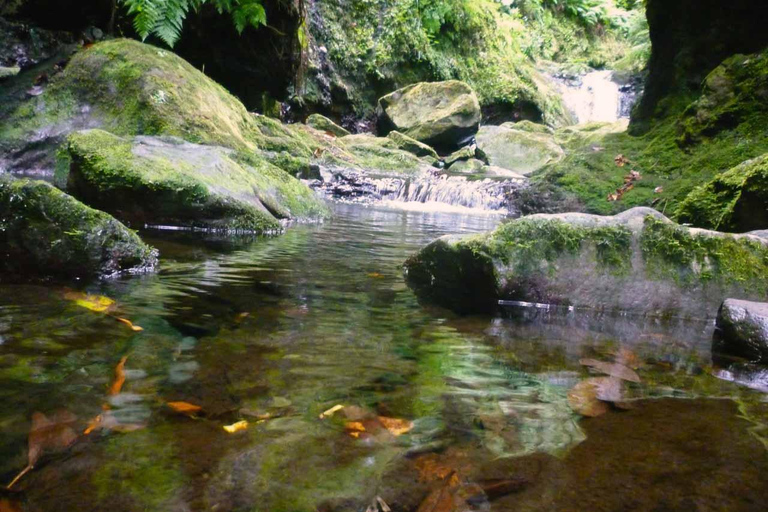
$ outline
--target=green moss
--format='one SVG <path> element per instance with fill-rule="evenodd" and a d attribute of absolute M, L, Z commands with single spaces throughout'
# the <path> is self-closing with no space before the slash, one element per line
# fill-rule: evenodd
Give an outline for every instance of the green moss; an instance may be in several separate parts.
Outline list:
<path fill-rule="evenodd" d="M 68 276 L 98 276 L 124 270 L 150 268 L 156 263 L 156 251 L 144 244 L 137 235 L 107 214 L 90 208 L 46 183 L 27 180 L 15 180 L 0 176 L 0 244 L 2 255 L 0 269 L 10 272 L 25 274 Z"/>
<path fill-rule="evenodd" d="M 718 236 L 697 234 L 675 225 L 647 216 L 640 241 L 649 277 L 672 279 L 682 285 L 691 286 L 703 282 L 716 282 L 724 284 L 736 284 L 758 294 L 768 293 L 768 282 L 764 279 L 768 272 L 768 247 L 759 241 L 726 235 Z"/>
<path fill-rule="evenodd" d="M 581 252 L 585 243 L 595 246 L 597 260 L 601 265 L 613 271 L 624 271 L 630 267 L 632 234 L 629 229 L 622 227 L 610 227 L 588 228 L 576 226 L 558 220 L 524 219 L 505 223 L 485 239 L 479 238 L 469 244 L 481 242 L 483 247 L 494 258 L 506 264 L 513 264 L 515 272 L 526 274 L 540 269 L 543 263 L 549 264 L 564 256 L 574 256 Z M 554 267 L 550 267 L 550 271 L 554 271 Z"/>
<path fill-rule="evenodd" d="M 350 134 L 350 132 L 335 123 L 328 118 L 319 114 L 312 114 L 307 119 L 306 124 L 318 130 L 330 133 L 335 136 L 342 137 Z"/>
<path fill-rule="evenodd" d="M 692 223 L 697 226 L 725 231 L 733 231 L 740 232 L 768 228 L 768 154 L 753 160 L 748 161 L 728 171 L 717 176 L 710 182 L 694 189 L 680 204 L 676 212 L 676 217 L 682 222 Z"/>
<path fill-rule="evenodd" d="M 327 215 L 327 208 L 304 184 L 251 152 L 233 152 L 220 148 L 187 144 L 177 139 L 129 140 L 98 130 L 73 133 L 68 139 L 67 148 L 73 165 L 68 180 L 68 189 L 84 200 L 138 223 L 167 224 L 262 232 L 279 230 L 278 219 L 315 218 Z"/>

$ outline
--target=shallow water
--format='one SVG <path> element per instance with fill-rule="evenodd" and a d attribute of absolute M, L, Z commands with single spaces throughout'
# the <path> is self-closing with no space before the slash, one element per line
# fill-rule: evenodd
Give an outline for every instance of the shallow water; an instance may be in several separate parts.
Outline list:
<path fill-rule="evenodd" d="M 203 238 L 190 234 L 154 232 L 143 235 L 162 251 L 162 268 L 156 274 L 88 285 L 85 290 L 118 300 L 117 315 L 145 329 L 135 333 L 111 316 L 87 310 L 66 299 L 63 287 L 0 286 L 0 475 L 7 482 L 26 465 L 31 415 L 65 409 L 78 418 L 69 424 L 79 435 L 73 446 L 49 450 L 12 491 L 0 493 L 0 510 L 201 511 L 362 511 L 379 495 L 396 511 L 415 510 L 452 472 L 460 483 L 451 492 L 473 495 L 467 504 L 443 510 L 737 510 L 761 510 L 768 496 L 767 407 L 763 393 L 714 376 L 709 353 L 711 324 L 506 307 L 495 317 L 457 317 L 446 311 L 420 305 L 403 281 L 401 265 L 406 257 L 441 234 L 478 232 L 494 227 L 499 217 L 401 211 L 339 204 L 334 219 L 322 225 L 294 225 L 281 237 L 230 240 Z M 632 410 L 585 420 L 570 412 L 566 391 L 589 374 L 578 362 L 582 356 L 608 360 L 619 347 L 631 348 L 643 362 L 640 384 L 629 385 Z M 397 437 L 370 420 L 353 438 L 342 411 L 322 421 L 318 416 L 335 405 L 357 406 L 357 415 L 412 420 L 412 430 Z M 500 496 L 477 489 L 498 478 L 518 482 Z M 108 392 L 121 357 L 126 357 L 124 386 L 112 397 Z M 202 407 L 193 417 L 173 412 L 166 404 L 177 400 Z M 80 433 L 100 414 L 112 422 L 86 435 Z M 222 427 L 245 419 L 247 429 L 230 435 Z"/>

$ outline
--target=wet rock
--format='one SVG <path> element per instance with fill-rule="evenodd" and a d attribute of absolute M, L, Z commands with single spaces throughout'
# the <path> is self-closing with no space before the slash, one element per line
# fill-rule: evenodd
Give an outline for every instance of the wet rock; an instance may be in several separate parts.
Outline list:
<path fill-rule="evenodd" d="M 67 278 L 80 277 L 95 277 L 124 272 L 146 271 L 153 268 L 157 260 L 157 252 L 142 242 L 136 234 L 107 214 L 90 208 L 48 184 L 39 181 L 21 180 L 0 176 L 0 266 L 0 270 L 15 278 L 29 275 Z"/>
<path fill-rule="evenodd" d="M 350 132 L 338 125 L 328 118 L 319 114 L 312 114 L 307 119 L 306 124 L 318 130 L 329 133 L 335 136 L 340 137 L 350 135 Z"/>
<path fill-rule="evenodd" d="M 430 244 L 408 260 L 405 265 L 409 284 L 422 298 L 462 312 L 493 310 L 500 299 L 662 315 L 672 313 L 685 317 L 712 317 L 724 298 L 730 296 L 761 300 L 768 292 L 768 243 L 763 239 L 748 235 L 731 235 L 676 225 L 653 209 L 635 208 L 613 217 L 605 217 L 576 213 L 530 216 L 506 223 L 493 232 L 473 237 L 444 237 Z"/>
<path fill-rule="evenodd" d="M 480 106 L 476 94 L 466 83 L 452 81 L 414 84 L 398 90 L 380 99 L 377 112 L 380 132 L 386 133 L 396 130 L 414 139 L 443 151 L 452 151 L 464 145 L 477 132 L 481 116 Z"/>
<path fill-rule="evenodd" d="M 136 226 L 147 224 L 258 232 L 271 232 L 280 230 L 280 220 L 315 219 L 328 215 L 326 207 L 307 186 L 258 156 L 239 153 L 227 148 L 192 144 L 173 137 L 148 137 L 122 138 L 100 130 L 72 133 L 66 144 L 69 171 L 57 177 L 70 193 L 89 204 L 103 209 Z"/>
<path fill-rule="evenodd" d="M 713 351 L 724 354 L 745 358 L 754 363 L 768 363 L 768 303 L 747 301 L 734 299 L 726 299 L 718 312 Z"/>
<path fill-rule="evenodd" d="M 476 152 L 476 148 L 473 144 L 469 146 L 466 146 L 444 158 L 445 168 L 451 168 L 455 164 L 461 162 L 465 162 L 475 158 Z"/>
<path fill-rule="evenodd" d="M 11 22 L 0 17 L 0 67 L 27 69 L 56 55 L 62 47 L 73 42 L 72 36 L 66 33 L 46 30 L 19 23 Z"/>
<path fill-rule="evenodd" d="M 479 149 L 491 165 L 498 166 L 523 175 L 528 175 L 550 164 L 556 163 L 564 158 L 564 151 L 555 141 L 552 132 L 543 126 L 532 123 L 506 123 L 500 126 L 482 126 L 477 135 L 477 145 Z"/>
<path fill-rule="evenodd" d="M 693 224 L 702 227 L 726 231 L 741 232 L 768 228 L 768 153 L 758 158 L 747 161 L 717 176 L 707 184 L 697 187 L 684 199 L 678 208 L 677 217 L 679 221 Z"/>

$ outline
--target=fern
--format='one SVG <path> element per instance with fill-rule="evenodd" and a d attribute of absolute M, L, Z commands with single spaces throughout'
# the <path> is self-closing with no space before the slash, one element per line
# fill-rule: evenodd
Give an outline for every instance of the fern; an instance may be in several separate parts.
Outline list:
<path fill-rule="evenodd" d="M 173 47 L 180 37 L 184 21 L 191 10 L 198 11 L 208 0 L 119 0 L 128 8 L 128 14 L 133 16 L 133 26 L 140 37 L 144 40 L 151 35 L 157 37 L 170 47 Z M 262 0 L 210 0 L 211 4 L 215 7 L 220 14 L 230 13 L 235 27 L 240 34 L 249 26 L 257 28 L 262 25 L 266 25 L 266 12 L 262 4 Z"/>

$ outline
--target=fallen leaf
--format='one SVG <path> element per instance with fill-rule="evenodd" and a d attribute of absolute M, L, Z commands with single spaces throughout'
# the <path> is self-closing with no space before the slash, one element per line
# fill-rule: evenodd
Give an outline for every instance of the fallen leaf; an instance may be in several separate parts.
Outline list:
<path fill-rule="evenodd" d="M 166 405 L 176 412 L 187 414 L 192 414 L 197 413 L 202 411 L 202 407 L 197 405 L 186 402 L 180 401 L 175 402 L 168 402 Z"/>
<path fill-rule="evenodd" d="M 50 418 L 40 412 L 36 412 L 32 415 L 32 419 L 28 442 L 28 465 L 8 484 L 7 489 L 11 489 L 25 474 L 31 471 L 45 452 L 58 452 L 66 450 L 76 441 L 77 435 L 71 426 L 78 418 L 67 410 L 61 410 L 53 413 Z"/>
<path fill-rule="evenodd" d="M 410 421 L 402 419 L 384 417 L 379 415 L 378 419 L 385 428 L 391 433 L 395 436 L 399 436 L 408 432 L 413 428 L 413 423 Z"/>
<path fill-rule="evenodd" d="M 124 433 L 129 432 L 133 432 L 147 427 L 146 423 L 121 423 L 111 410 L 105 410 L 104 412 L 91 420 L 82 434 L 87 435 L 97 430 L 107 430 Z"/>
<path fill-rule="evenodd" d="M 319 419 L 324 419 L 328 418 L 332 416 L 337 412 L 345 408 L 344 407 L 343 405 L 338 404 L 325 411 L 319 415 Z"/>
<path fill-rule="evenodd" d="M 116 320 L 122 323 L 127 325 L 132 331 L 136 332 L 140 332 L 144 330 L 142 327 L 135 325 L 130 321 L 124 318 L 118 317 L 114 317 Z"/>
<path fill-rule="evenodd" d="M 384 275 L 377 272 L 372 272 L 374 273 L 369 273 L 368 272 L 367 277 L 376 279 L 380 279 L 385 277 Z"/>
<path fill-rule="evenodd" d="M 596 417 L 605 414 L 609 409 L 609 404 L 598 399 L 598 388 L 596 378 L 590 378 L 576 384 L 567 394 L 567 400 L 569 405 L 573 411 L 583 416 L 590 417 Z"/>
<path fill-rule="evenodd" d="M 113 396 L 119 394 L 126 379 L 124 367 L 127 360 L 127 356 L 123 356 L 120 360 L 115 369 L 115 377 L 107 393 L 109 396 Z"/>
<path fill-rule="evenodd" d="M 227 432 L 231 434 L 248 429 L 249 424 L 247 421 L 243 420 L 230 425 L 223 426 L 223 429 Z"/>
<path fill-rule="evenodd" d="M 622 154 L 618 154 L 614 159 L 615 164 L 620 167 L 624 167 L 625 165 L 629 163 L 629 160 Z"/>
<path fill-rule="evenodd" d="M 102 313 L 110 311 L 116 307 L 116 302 L 108 297 L 103 296 L 86 294 L 74 291 L 69 291 L 64 294 L 64 298 L 67 300 L 73 301 L 76 305 L 92 311 Z"/>
<path fill-rule="evenodd" d="M 431 492 L 419 506 L 416 512 L 462 512 L 466 509 L 468 505 L 465 500 L 458 495 L 457 490 L 460 483 L 460 479 L 457 473 L 453 472 L 446 480 L 442 487 Z"/>
<path fill-rule="evenodd" d="M 360 422 L 345 422 L 345 430 L 350 436 L 355 438 L 359 438 L 362 433 L 366 432 L 365 426 Z"/>
<path fill-rule="evenodd" d="M 600 361 L 593 359 L 581 359 L 580 364 L 594 369 L 600 372 L 620 379 L 638 383 L 641 382 L 640 378 L 635 371 L 621 363 L 612 363 Z"/>

